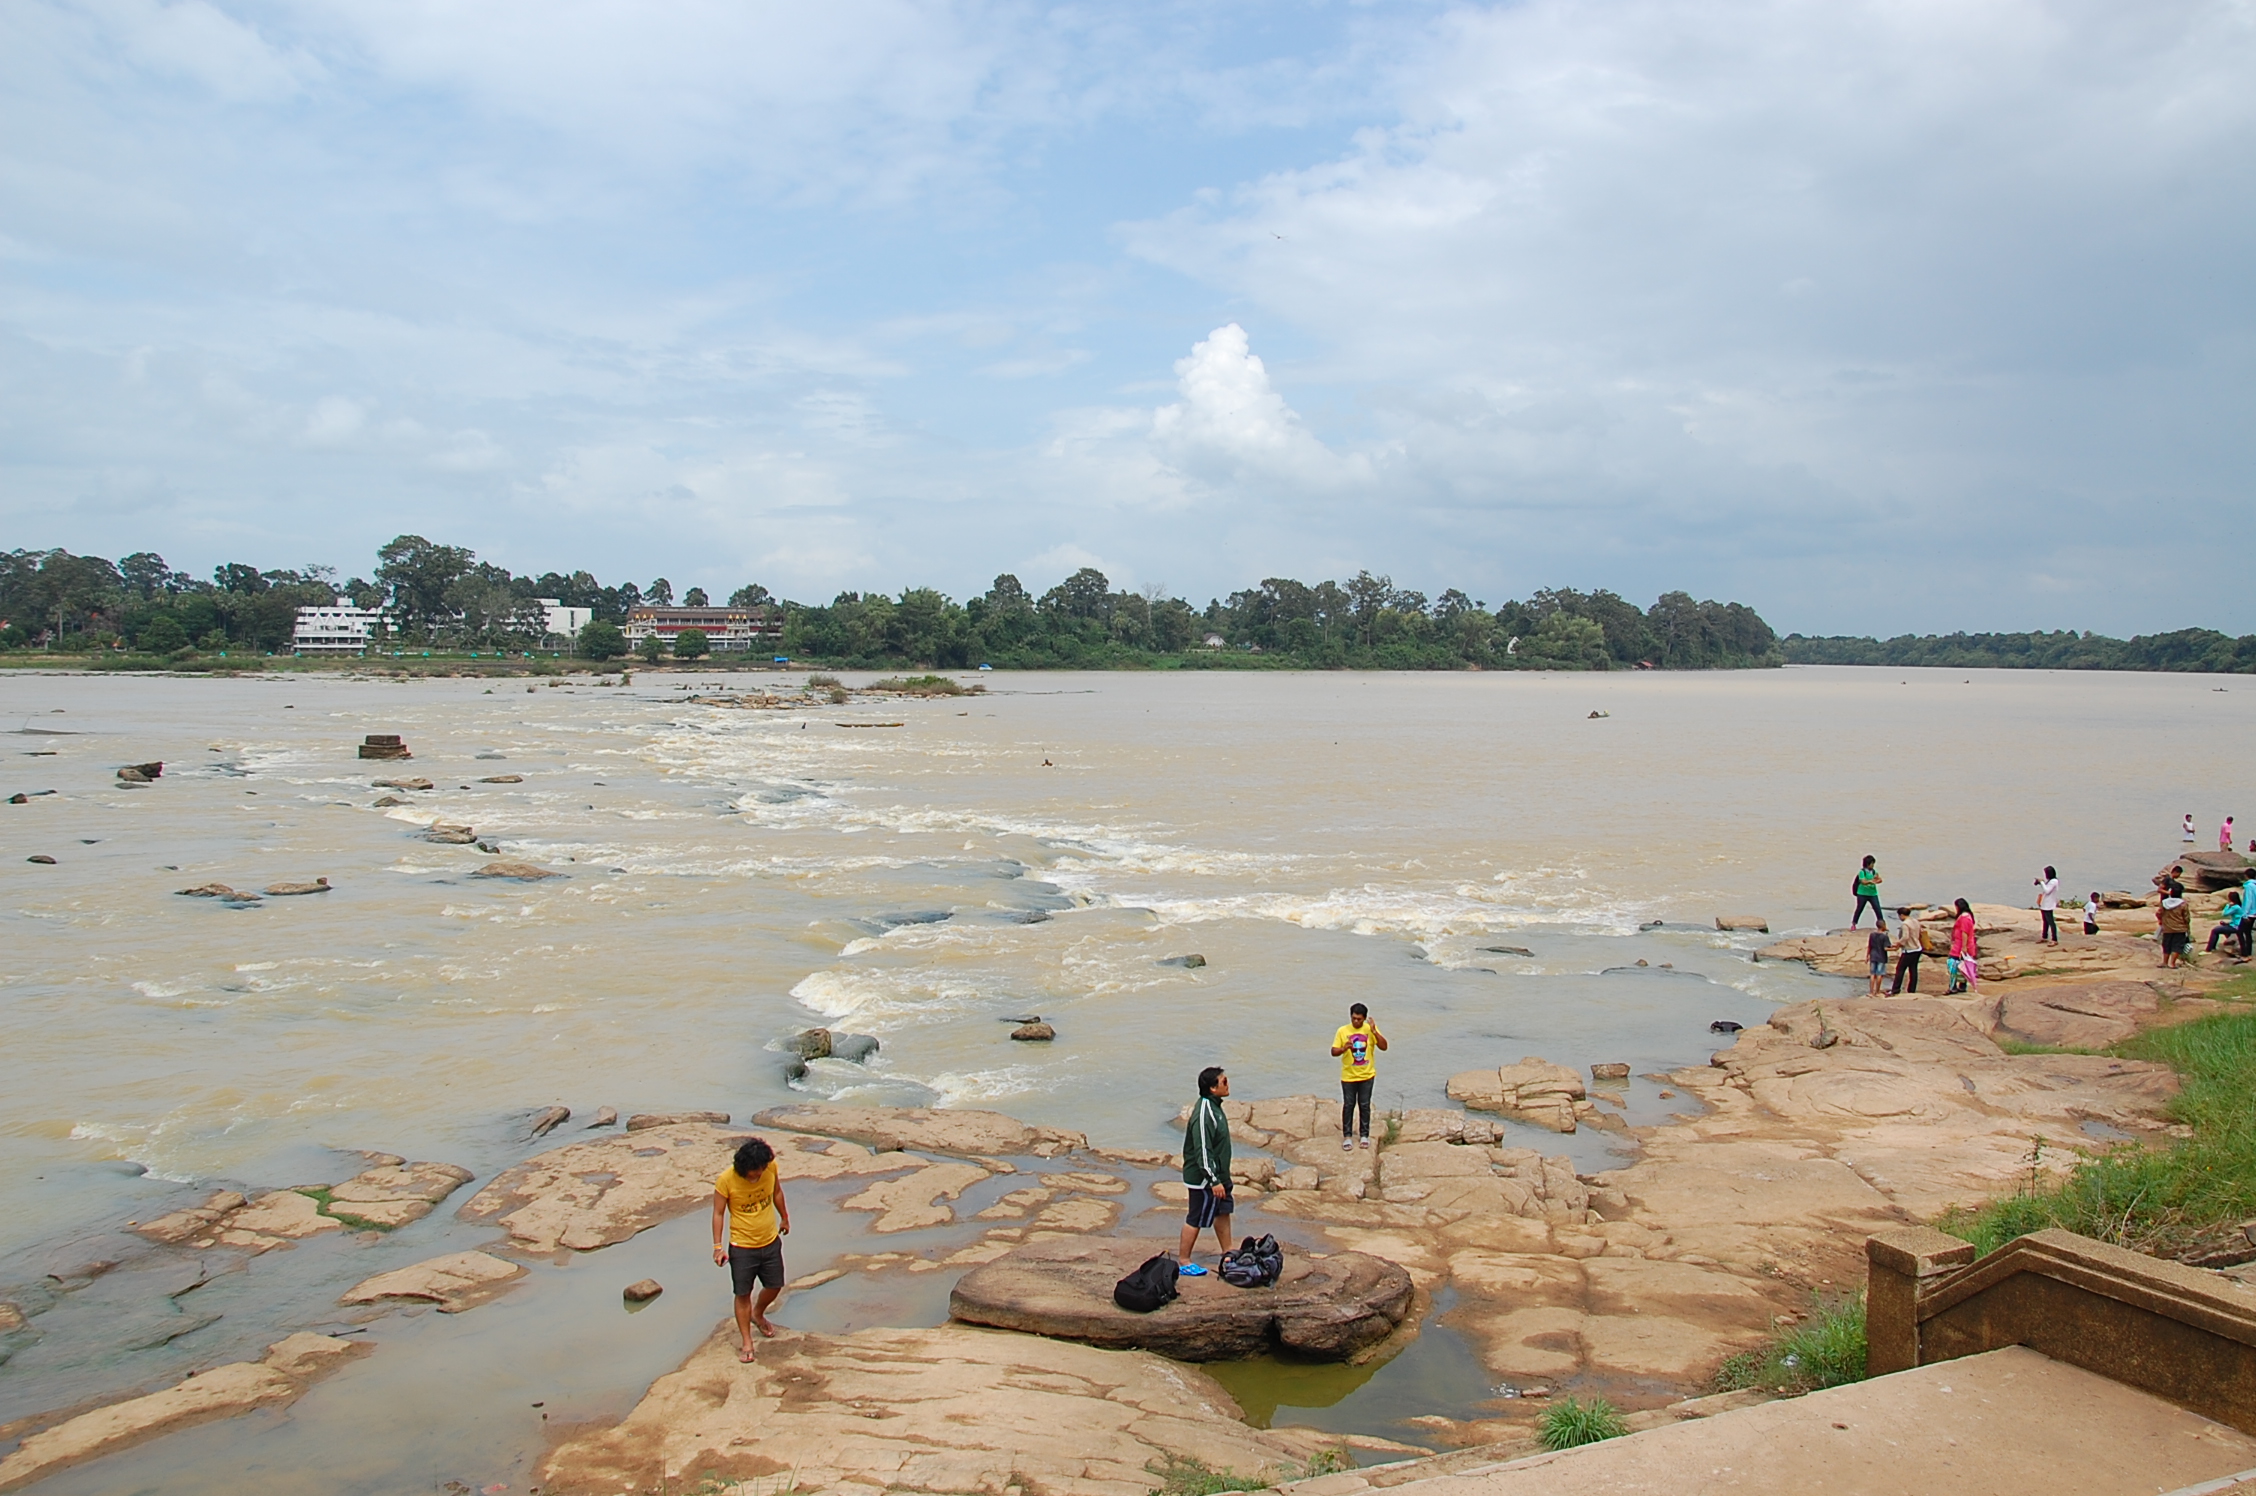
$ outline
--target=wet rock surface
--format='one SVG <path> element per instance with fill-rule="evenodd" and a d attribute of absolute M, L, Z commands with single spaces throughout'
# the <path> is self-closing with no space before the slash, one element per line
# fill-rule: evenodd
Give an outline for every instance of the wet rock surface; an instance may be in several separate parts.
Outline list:
<path fill-rule="evenodd" d="M 1022 1154 L 1048 1158 L 1087 1145 L 1084 1134 L 1027 1124 L 995 1111 L 920 1108 L 863 1108 L 822 1104 L 775 1107 L 756 1114 L 756 1123 L 845 1139 L 882 1151 L 904 1149 L 970 1156 Z"/>
<path fill-rule="evenodd" d="M 171 1388 L 89 1411 L 24 1438 L 17 1449 L 0 1460 L 0 1491 L 12 1490 L 72 1466 L 187 1426 L 293 1402 L 313 1382 L 349 1358 L 370 1349 L 366 1344 L 301 1332 L 271 1345 L 262 1360 L 227 1363 L 191 1376 Z"/>
<path fill-rule="evenodd" d="M 1509 1118 L 1563 1133 L 1576 1132 L 1578 1119 L 1589 1115 L 1593 1109 L 1578 1071 L 1532 1056 L 1493 1071 L 1468 1071 L 1452 1077 L 1447 1084 L 1446 1094 L 1472 1108 L 1497 1112 Z"/>
<path fill-rule="evenodd" d="M 1111 1299 L 1115 1283 L 1154 1253 L 1172 1250 L 1172 1242 L 1131 1238 L 1065 1238 L 1031 1242 L 965 1274 L 950 1296 L 950 1314 L 959 1321 L 1067 1339 L 1114 1349 L 1145 1349 L 1183 1361 L 1229 1360 L 1280 1347 L 1314 1359 L 1343 1360 L 1393 1334 L 1411 1308 L 1415 1292 L 1409 1274 L 1392 1262 L 1354 1251 L 1318 1257 L 1287 1251 L 1283 1276 L 1273 1287 L 1247 1289 L 1230 1286 L 1217 1274 L 1178 1280 L 1178 1299 L 1146 1315 L 1121 1310 Z"/>
<path fill-rule="evenodd" d="M 494 1222 L 507 1231 L 511 1250 L 536 1253 L 593 1250 L 620 1241 L 711 1200 L 714 1180 L 731 1164 L 736 1146 L 752 1131 L 700 1121 L 640 1128 L 551 1150 L 501 1173 L 460 1208 L 463 1220 Z M 788 1180 L 835 1178 L 853 1173 L 882 1173 L 927 1166 L 925 1160 L 903 1155 L 880 1158 L 860 1146 L 841 1140 L 765 1132 Z"/>
<path fill-rule="evenodd" d="M 394 1299 L 434 1303 L 443 1313 L 460 1313 L 497 1297 L 525 1275 L 527 1268 L 482 1252 L 460 1252 L 369 1277 L 342 1295 L 339 1302 L 348 1305 L 366 1305 Z"/>

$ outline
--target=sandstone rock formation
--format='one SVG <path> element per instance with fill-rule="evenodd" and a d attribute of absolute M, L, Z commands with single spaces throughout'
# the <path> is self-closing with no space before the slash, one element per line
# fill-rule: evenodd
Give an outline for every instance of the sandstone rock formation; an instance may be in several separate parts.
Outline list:
<path fill-rule="evenodd" d="M 494 861 L 471 871 L 470 877 L 532 882 L 568 876 L 562 873 L 520 861 Z"/>
<path fill-rule="evenodd" d="M 1574 1133 L 1578 1117 L 1588 1115 L 1593 1109 L 1579 1074 L 1574 1070 L 1533 1056 L 1494 1071 L 1469 1071 L 1450 1078 L 1446 1094 L 1470 1107 L 1494 1112 L 1563 1133 Z"/>
<path fill-rule="evenodd" d="M 1014 1041 L 1027 1041 L 1042 1042 L 1054 1040 L 1057 1033 L 1051 1024 L 1044 1022 L 1031 1022 L 1014 1027 L 1009 1036 Z"/>
<path fill-rule="evenodd" d="M 459 1313 L 496 1298 L 527 1273 L 526 1267 L 475 1251 L 450 1254 L 370 1277 L 343 1294 L 338 1302 L 349 1305 L 372 1304 L 389 1298 L 432 1302 L 444 1313 Z"/>
<path fill-rule="evenodd" d="M 822 1104 L 802 1104 L 767 1109 L 753 1118 L 760 1125 L 847 1139 L 881 1151 L 906 1149 L 966 1156 L 1026 1154 L 1047 1158 L 1087 1145 L 1083 1134 L 1022 1123 L 999 1112 L 972 1110 L 913 1108 L 863 1108 Z"/>
<path fill-rule="evenodd" d="M 395 1155 L 367 1154 L 371 1168 L 334 1185 L 310 1185 L 263 1193 L 253 1200 L 233 1191 L 216 1192 L 203 1203 L 135 1226 L 136 1233 L 160 1243 L 207 1248 L 218 1244 L 259 1253 L 311 1235 L 350 1226 L 396 1227 L 420 1218 L 473 1176 L 459 1166 L 430 1162 L 408 1163 Z"/>
<path fill-rule="evenodd" d="M 200 1372 L 165 1390 L 92 1410 L 24 1438 L 17 1449 L 0 1461 L 0 1491 L 12 1490 L 69 1467 L 190 1425 L 293 1402 L 313 1382 L 347 1358 L 368 1350 L 366 1344 L 300 1332 L 272 1345 L 260 1361 L 228 1363 Z"/>
<path fill-rule="evenodd" d="M 616 1243 L 710 1200 L 714 1180 L 731 1162 L 736 1146 L 749 1134 L 704 1121 L 645 1127 L 551 1150 L 502 1172 L 459 1210 L 463 1220 L 494 1221 L 508 1231 L 512 1249 L 537 1253 L 594 1249 Z M 795 1181 L 927 1167 L 926 1161 L 905 1155 L 876 1156 L 855 1144 L 837 1140 L 771 1132 L 764 1134 L 778 1152 L 784 1176 Z"/>
<path fill-rule="evenodd" d="M 265 896 L 276 897 L 302 896 L 331 892 L 331 885 L 325 875 L 310 882 L 280 882 L 269 886 L 264 890 Z"/>
<path fill-rule="evenodd" d="M 477 839 L 474 829 L 469 825 L 439 822 L 435 822 L 425 830 L 423 839 L 439 844 L 465 845 L 474 843 Z"/>
<path fill-rule="evenodd" d="M 2103 1048 L 2133 1035 L 2158 1012 L 2164 996 L 2156 984 L 2139 980 L 2022 987 L 2020 983 L 1993 995 L 1986 995 L 1980 1013 L 1984 1028 L 2027 1043 L 2074 1048 Z"/>
<path fill-rule="evenodd" d="M 1110 1351 L 1038 1337 L 949 1325 L 931 1329 L 865 1330 L 835 1338 L 786 1332 L 759 1347 L 756 1365 L 737 1364 L 729 1333 L 716 1334 L 679 1371 L 660 1379 L 622 1424 L 566 1439 L 538 1468 L 537 1485 L 556 1496 L 667 1488 L 706 1476 L 742 1481 L 761 1479 L 807 1491 L 1041 1493 L 1045 1496 L 1146 1496 L 1156 1482 L 1147 1466 L 1167 1455 L 1191 1456 L 1215 1467 L 1253 1472 L 1303 1459 L 1333 1440 L 1313 1430 L 1254 1430 L 1218 1386 L 1197 1371 L 1147 1353 Z"/>
<path fill-rule="evenodd" d="M 1183 1361 L 1235 1360 L 1275 1346 L 1316 1359 L 1346 1359 L 1393 1334 L 1411 1308 L 1415 1290 L 1408 1274 L 1391 1262 L 1355 1251 L 1319 1257 L 1288 1250 L 1284 1275 L 1275 1286 L 1256 1289 L 1233 1288 L 1216 1274 L 1178 1280 L 1178 1299 L 1147 1315 L 1123 1311 L 1111 1300 L 1113 1285 L 1150 1255 L 1171 1249 L 1173 1243 L 1133 1238 L 1070 1237 L 1033 1241 L 965 1274 L 950 1296 L 950 1314 L 959 1321 L 1067 1339 L 1114 1349 L 1146 1349 Z"/>

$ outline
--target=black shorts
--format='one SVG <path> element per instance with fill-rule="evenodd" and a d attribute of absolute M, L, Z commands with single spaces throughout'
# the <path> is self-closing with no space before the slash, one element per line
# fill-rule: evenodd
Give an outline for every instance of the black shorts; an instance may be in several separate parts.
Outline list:
<path fill-rule="evenodd" d="M 2186 952 L 2190 943 L 2190 934 L 2183 932 L 2167 932 L 2162 935 L 2162 949 L 2167 954 L 2182 954 Z"/>
<path fill-rule="evenodd" d="M 1218 1198 L 1208 1187 L 1192 1187 L 1188 1193 L 1186 1221 L 1194 1230 L 1202 1230 L 1215 1224 L 1217 1217 L 1233 1215 L 1234 1209 L 1231 1186 L 1225 1185 L 1223 1194 Z"/>
<path fill-rule="evenodd" d="M 785 1282 L 785 1267 L 780 1238 L 764 1246 L 747 1247 L 731 1244 L 727 1252 L 734 1293 L 737 1297 L 750 1296 L 756 1281 L 768 1289 L 781 1289 Z"/>

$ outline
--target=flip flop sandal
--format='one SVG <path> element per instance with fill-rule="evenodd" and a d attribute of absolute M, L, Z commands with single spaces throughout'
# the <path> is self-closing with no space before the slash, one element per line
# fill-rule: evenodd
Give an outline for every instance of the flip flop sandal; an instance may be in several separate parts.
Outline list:
<path fill-rule="evenodd" d="M 1179 1275 L 1197 1277 L 1208 1275 L 1209 1270 L 1200 1265 L 1193 1263 L 1187 1263 L 1178 1267 Z"/>

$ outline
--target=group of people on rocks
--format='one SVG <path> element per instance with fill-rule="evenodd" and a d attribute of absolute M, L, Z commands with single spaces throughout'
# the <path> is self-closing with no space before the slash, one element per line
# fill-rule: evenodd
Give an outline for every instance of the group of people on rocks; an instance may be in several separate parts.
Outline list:
<path fill-rule="evenodd" d="M 1851 929 L 1856 930 L 1868 905 L 1876 922 L 1867 939 L 1868 996 L 1881 997 L 1892 952 L 1895 957 L 1894 973 L 1884 995 L 1917 994 L 1922 957 L 1937 953 L 1935 938 L 1907 905 L 1897 907 L 1898 934 L 1892 942 L 1878 894 L 1882 880 L 1874 856 L 1866 855 L 1852 885 L 1855 901 Z M 2181 967 L 2192 938 L 2190 909 L 2183 880 L 2182 864 L 2156 876 L 2156 914 L 2162 969 Z M 2224 941 L 2231 941 L 2233 958 L 2244 963 L 2256 955 L 2256 868 L 2251 868 L 2245 881 L 2231 892 L 2205 947 L 2213 955 Z M 1958 897 L 1945 951 L 1950 978 L 1945 995 L 1972 991 L 1980 982 L 1979 939 L 1970 901 Z M 2034 881 L 2040 918 L 2039 943 L 2059 944 L 2060 879 L 2056 868 L 2048 864 Z M 2083 934 L 2096 935 L 2103 894 L 2093 890 L 2084 902 Z M 2220 832 L 2220 850 L 2230 851 L 2232 820 L 2228 815 Z M 2193 821 L 2189 813 L 2184 824 L 2190 841 Z"/>
<path fill-rule="evenodd" d="M 748 1364 L 755 1360 L 755 1334 L 770 1338 L 777 1332 L 766 1315 L 786 1285 L 781 1239 L 790 1232 L 789 1210 L 772 1145 L 755 1136 L 738 1145 L 730 1165 L 715 1180 L 712 1201 L 713 1261 L 731 1272 L 739 1361 Z M 1188 1120 L 1182 1155 L 1187 1200 L 1178 1253 L 1185 1276 L 1204 1276 L 1209 1270 L 1192 1260 L 1199 1233 L 1211 1228 L 1218 1253 L 1230 1250 L 1229 1231 L 1233 1214 L 1230 1125 L 1220 1103 L 1230 1092 L 1225 1068 L 1210 1065 L 1197 1075 L 1198 1096 Z M 1378 1054 L 1391 1046 L 1359 1001 L 1334 1035 L 1329 1054 L 1339 1059 L 1342 1100 L 1342 1150 L 1371 1149 L 1372 1102 Z"/>

